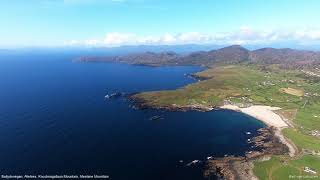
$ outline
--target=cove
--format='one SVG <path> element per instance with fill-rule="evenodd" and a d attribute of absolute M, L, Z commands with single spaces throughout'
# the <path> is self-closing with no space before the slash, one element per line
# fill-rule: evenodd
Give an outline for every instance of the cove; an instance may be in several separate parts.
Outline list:
<path fill-rule="evenodd" d="M 234 111 L 224 110 L 205 112 L 168 112 L 150 109 L 138 110 L 131 108 L 131 102 L 123 98 L 106 100 L 104 96 L 109 93 L 117 91 L 129 93 L 156 90 L 175 89 L 196 81 L 183 75 L 201 71 L 202 67 L 153 67 L 108 63 L 76 63 L 71 61 L 73 57 L 68 55 L 54 54 L 31 55 L 31 54 L 1 57 L 0 64 L 0 80 L 1 84 L 0 95 L 0 129 L 1 158 L 0 169 L 2 174 L 25 174 L 108 175 L 112 179 L 202 179 L 203 166 L 185 166 L 193 160 L 204 160 L 209 156 L 220 157 L 226 155 L 242 155 L 251 148 L 247 143 L 247 139 L 255 135 L 257 129 L 265 127 L 263 123 L 251 117 Z M 157 120 L 149 120 L 154 116 L 160 116 L 164 118 Z M 247 136 L 247 130 L 253 133 Z"/>

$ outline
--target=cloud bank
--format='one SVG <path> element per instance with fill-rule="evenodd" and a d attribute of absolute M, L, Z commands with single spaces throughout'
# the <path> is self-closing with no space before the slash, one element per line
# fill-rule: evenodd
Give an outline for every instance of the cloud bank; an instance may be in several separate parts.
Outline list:
<path fill-rule="evenodd" d="M 76 45 L 95 46 L 100 46 L 113 47 L 127 45 L 168 45 L 191 44 L 217 44 L 226 45 L 231 44 L 250 45 L 267 44 L 283 42 L 294 42 L 300 44 L 320 44 L 320 29 L 312 28 L 305 28 L 294 30 L 256 30 L 250 27 L 244 26 L 237 31 L 207 34 L 198 32 L 187 32 L 175 34 L 167 33 L 162 34 L 164 35 L 158 36 L 146 35 L 144 36 L 133 33 L 129 33 L 113 32 L 107 33 L 104 38 L 98 39 L 90 39 L 82 41 L 76 40 L 72 40 L 65 42 L 65 45 L 69 45 L 72 46 Z"/>

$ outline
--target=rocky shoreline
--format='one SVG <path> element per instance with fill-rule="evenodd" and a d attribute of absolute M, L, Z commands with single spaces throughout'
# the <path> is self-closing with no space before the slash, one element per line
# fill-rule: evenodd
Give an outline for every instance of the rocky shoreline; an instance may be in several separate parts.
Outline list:
<path fill-rule="evenodd" d="M 205 112 L 217 109 L 217 107 L 211 106 L 207 106 L 199 104 L 194 104 L 185 106 L 181 106 L 176 104 L 174 104 L 163 106 L 153 105 L 146 101 L 141 98 L 134 96 L 137 94 L 132 94 L 128 96 L 128 98 L 133 104 L 133 106 L 132 107 L 136 109 L 154 109 L 172 111 L 180 111 L 184 112 L 189 111 L 198 111 Z"/>
<path fill-rule="evenodd" d="M 211 77 L 206 77 L 200 76 L 196 74 L 184 74 L 185 76 L 193 79 L 198 81 L 202 81 L 211 79 Z"/>
<path fill-rule="evenodd" d="M 259 132 L 258 136 L 254 137 L 251 142 L 255 148 L 260 149 L 254 151 L 246 152 L 246 156 L 242 157 L 229 156 L 221 158 L 217 158 L 212 160 L 208 160 L 206 169 L 204 173 L 204 177 L 210 177 L 211 175 L 215 175 L 222 179 L 233 180 L 238 179 L 243 180 L 254 179 L 258 179 L 253 172 L 253 162 L 258 160 L 262 161 L 267 160 L 273 155 L 279 155 L 288 154 L 289 150 L 287 146 L 283 144 L 279 138 L 276 134 L 277 128 L 273 127 L 265 127 L 267 128 L 262 128 L 258 130 Z"/>
<path fill-rule="evenodd" d="M 256 150 L 248 152 L 247 151 L 245 156 L 228 156 L 219 158 L 215 158 L 207 161 L 207 167 L 204 172 L 205 177 L 217 176 L 221 179 L 233 180 L 236 179 L 244 180 L 251 179 L 258 179 L 253 172 L 253 161 L 261 161 L 270 159 L 272 155 L 283 155 L 287 154 L 291 156 L 295 156 L 295 145 L 287 142 L 281 131 L 283 127 L 282 126 L 276 127 L 269 123 L 267 123 L 262 119 L 255 117 L 269 125 L 265 128 L 258 129 L 258 135 L 249 141 Z M 181 106 L 174 104 L 166 106 L 159 106 L 151 105 L 146 101 L 132 94 L 128 98 L 132 101 L 134 105 L 133 107 L 139 109 L 146 109 L 150 108 L 155 109 L 173 111 L 198 111 L 205 112 L 213 110 L 224 109 L 228 109 L 238 111 L 244 113 L 246 113 L 238 110 L 227 108 L 222 107 L 224 106 L 217 107 L 201 105 L 202 104 L 196 104 L 185 106 Z"/>

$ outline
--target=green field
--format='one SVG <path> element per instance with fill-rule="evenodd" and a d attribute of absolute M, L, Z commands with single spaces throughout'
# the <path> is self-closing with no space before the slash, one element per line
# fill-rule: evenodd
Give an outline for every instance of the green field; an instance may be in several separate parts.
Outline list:
<path fill-rule="evenodd" d="M 318 138 L 308 135 L 304 134 L 298 130 L 296 129 L 288 128 L 283 131 L 286 136 L 288 137 L 295 143 L 298 148 L 303 149 L 301 148 L 313 150 L 320 151 L 320 138 Z"/>
<path fill-rule="evenodd" d="M 274 157 L 270 160 L 268 161 L 258 162 L 260 161 L 255 162 L 254 172 L 257 176 L 259 179 L 263 180 L 276 179 L 274 180 L 298 179 L 297 176 L 301 176 L 305 177 L 302 179 L 313 179 L 311 178 L 305 178 L 308 176 L 314 176 L 314 174 L 310 173 L 304 172 L 304 167 L 312 167 L 312 169 L 317 171 L 318 173 L 320 170 L 320 157 L 313 156 L 309 155 L 306 155 L 296 160 L 288 160 L 287 158 L 283 157 Z M 315 175 L 319 175 L 319 172 L 318 174 Z M 295 177 L 297 178 L 292 178 Z"/>
<path fill-rule="evenodd" d="M 248 103 L 269 105 L 278 106 L 287 109 L 296 109 L 301 108 L 308 99 L 307 97 L 301 97 L 292 95 L 281 91 L 281 88 L 303 89 L 306 81 L 300 77 L 301 73 L 297 72 L 282 71 L 275 69 L 270 69 L 273 71 L 261 70 L 258 67 L 248 66 L 221 66 L 207 70 L 196 74 L 200 77 L 215 77 L 210 79 L 189 85 L 177 90 L 165 91 L 147 92 L 135 95 L 145 100 L 151 105 L 158 106 L 168 106 L 175 104 L 182 106 L 192 105 L 196 103 L 211 106 L 220 106 L 224 100 L 229 100 L 235 103 L 241 103 L 248 104 Z"/>
<path fill-rule="evenodd" d="M 217 66 L 196 74 L 197 76 L 209 79 L 198 82 L 176 90 L 165 91 L 145 92 L 135 95 L 135 97 L 144 100 L 149 106 L 156 107 L 168 107 L 173 106 L 186 107 L 194 105 L 200 105 L 210 107 L 218 107 L 224 104 L 224 101 L 240 106 L 257 105 L 268 105 L 283 108 L 278 113 L 292 122 L 294 128 L 284 129 L 284 135 L 293 141 L 300 150 L 305 149 L 313 151 L 320 151 L 320 138 L 311 136 L 312 130 L 320 130 L 320 84 L 318 79 L 308 77 L 302 72 L 298 70 L 283 70 L 274 65 L 270 66 L 259 66 L 247 64 L 238 65 Z M 304 175 L 303 167 L 306 166 L 316 169 L 320 172 L 319 166 L 320 160 L 318 156 L 313 156 L 305 155 L 300 159 L 292 160 L 288 157 L 273 157 L 270 161 L 262 162 L 256 162 L 254 171 L 260 179 L 288 179 L 288 175 Z"/>

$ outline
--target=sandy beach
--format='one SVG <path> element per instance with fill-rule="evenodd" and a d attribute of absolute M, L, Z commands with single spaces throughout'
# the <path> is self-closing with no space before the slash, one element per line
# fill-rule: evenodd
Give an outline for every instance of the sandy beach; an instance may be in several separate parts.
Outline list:
<path fill-rule="evenodd" d="M 285 138 L 281 132 L 281 130 L 287 127 L 289 127 L 287 123 L 280 116 L 274 112 L 273 111 L 281 109 L 282 108 L 275 107 L 256 105 L 257 106 L 252 106 L 245 108 L 239 108 L 238 106 L 232 105 L 226 105 L 219 107 L 222 109 L 227 109 L 241 112 L 253 117 L 265 123 L 266 125 L 276 127 L 277 129 L 276 133 L 275 135 L 279 137 L 279 140 L 289 148 L 289 154 L 291 157 L 295 157 L 294 156 L 297 151 L 295 145 L 290 142 Z"/>
<path fill-rule="evenodd" d="M 265 123 L 266 125 L 275 127 L 280 128 L 288 127 L 288 125 L 279 115 L 272 111 L 282 109 L 277 107 L 263 106 L 259 105 L 247 107 L 248 108 L 240 108 L 234 105 L 225 105 L 220 107 L 220 108 L 224 109 L 228 109 L 241 112 L 253 117 Z"/>

